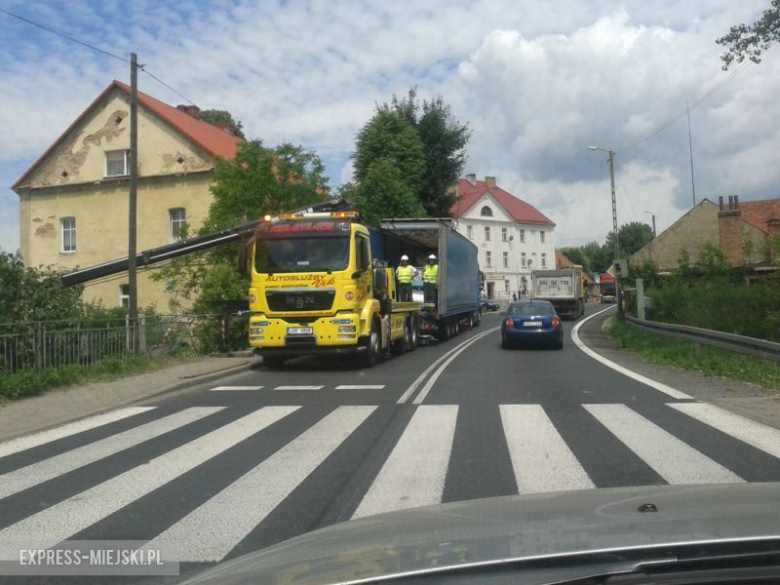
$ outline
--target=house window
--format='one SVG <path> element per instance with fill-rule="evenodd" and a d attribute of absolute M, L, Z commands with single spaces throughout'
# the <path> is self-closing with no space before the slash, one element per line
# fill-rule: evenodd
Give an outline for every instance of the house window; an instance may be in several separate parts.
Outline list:
<path fill-rule="evenodd" d="M 76 251 L 76 221 L 74 217 L 68 217 L 60 219 L 61 229 L 61 251 L 64 253 L 71 253 Z"/>
<path fill-rule="evenodd" d="M 510 290 L 510 282 L 509 280 L 505 280 L 505 292 L 507 292 L 507 294 Z"/>
<path fill-rule="evenodd" d="M 541 265 L 544 269 L 547 265 L 547 255 L 546 253 L 542 253 L 541 256 Z"/>
<path fill-rule="evenodd" d="M 530 230 L 530 238 L 531 242 L 535 242 L 536 240 L 536 231 L 534 230 Z"/>
<path fill-rule="evenodd" d="M 487 267 L 491 267 L 492 265 L 492 255 L 491 251 L 486 251 L 486 265 Z"/>
<path fill-rule="evenodd" d="M 520 241 L 521 243 L 525 243 L 525 231 L 524 229 L 520 229 Z"/>
<path fill-rule="evenodd" d="M 467 225 L 467 237 L 472 240 L 473 240 L 473 226 L 469 225 Z"/>
<path fill-rule="evenodd" d="M 508 241 L 508 229 L 506 228 L 501 228 L 502 234 L 502 241 L 504 242 Z"/>
<path fill-rule="evenodd" d="M 489 227 L 485 227 L 485 241 L 491 241 L 491 228 Z"/>
<path fill-rule="evenodd" d="M 486 206 L 483 206 L 481 210 L 481 216 L 488 217 L 493 217 L 493 213 L 490 207 Z"/>
<path fill-rule="evenodd" d="M 542 230 L 540 230 L 540 241 L 541 243 L 545 243 L 545 232 Z"/>
<path fill-rule="evenodd" d="M 524 267 L 527 265 L 527 261 L 526 254 L 527 253 L 523 252 L 521 254 L 521 266 Z"/>
<path fill-rule="evenodd" d="M 123 284 L 119 286 L 119 306 L 125 308 L 129 308 L 129 303 L 130 293 L 128 284 Z"/>
<path fill-rule="evenodd" d="M 503 251 L 503 267 L 505 268 L 509 268 L 509 253 L 505 251 L 504 253 Z"/>
<path fill-rule="evenodd" d="M 186 213 L 185 208 L 174 208 L 169 210 L 169 238 L 171 243 L 181 241 L 182 230 L 183 230 L 186 224 Z"/>
<path fill-rule="evenodd" d="M 129 150 L 117 150 L 115 151 L 109 151 L 105 152 L 105 177 L 125 176 L 129 174 Z"/>

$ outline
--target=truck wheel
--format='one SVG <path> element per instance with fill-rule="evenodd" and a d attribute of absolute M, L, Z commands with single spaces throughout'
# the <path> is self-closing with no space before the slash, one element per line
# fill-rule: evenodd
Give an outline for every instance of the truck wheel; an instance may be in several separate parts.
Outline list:
<path fill-rule="evenodd" d="M 281 369 L 286 361 L 286 358 L 281 356 L 263 356 L 262 360 L 268 369 L 273 370 Z"/>
<path fill-rule="evenodd" d="M 418 347 L 419 343 L 419 324 L 416 317 L 412 316 L 410 319 L 410 341 L 411 345 L 409 349 L 411 352 Z"/>
<path fill-rule="evenodd" d="M 439 334 L 438 336 L 440 341 L 446 341 L 450 339 L 450 327 L 449 320 L 445 319 L 439 323 Z"/>
<path fill-rule="evenodd" d="M 482 316 L 481 311 L 478 311 L 474 313 L 475 323 L 476 326 L 479 326 L 481 324 Z"/>
<path fill-rule="evenodd" d="M 373 367 L 378 361 L 380 350 L 380 332 L 376 322 L 373 320 L 366 350 L 363 354 L 361 362 L 364 367 L 369 368 Z"/>

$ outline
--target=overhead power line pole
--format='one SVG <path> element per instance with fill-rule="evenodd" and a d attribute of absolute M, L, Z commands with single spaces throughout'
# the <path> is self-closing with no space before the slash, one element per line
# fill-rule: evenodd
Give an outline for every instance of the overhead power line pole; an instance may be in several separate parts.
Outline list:
<path fill-rule="evenodd" d="M 130 349 L 135 354 L 139 349 L 139 333 L 137 283 L 137 193 L 138 171 L 137 159 L 138 149 L 138 134 L 137 73 L 138 67 L 136 54 L 131 52 L 130 129 L 129 176 L 128 272 L 129 302 Z"/>
<path fill-rule="evenodd" d="M 687 101 L 686 103 L 687 109 L 688 135 L 689 139 L 689 147 L 690 161 L 691 173 L 692 195 L 693 206 L 695 207 L 696 205 L 695 187 L 694 172 L 693 155 L 692 148 L 692 138 L 690 118 L 690 109 Z"/>
<path fill-rule="evenodd" d="M 613 223 L 614 247 L 614 260 L 620 259 L 619 233 L 616 208 L 616 197 L 614 171 L 614 151 L 608 150 L 609 159 L 609 163 L 611 186 L 612 217 Z M 622 286 L 620 276 L 617 272 L 615 278 L 615 291 L 618 308 L 618 312 L 622 315 L 624 310 L 623 307 L 621 290 Z"/>

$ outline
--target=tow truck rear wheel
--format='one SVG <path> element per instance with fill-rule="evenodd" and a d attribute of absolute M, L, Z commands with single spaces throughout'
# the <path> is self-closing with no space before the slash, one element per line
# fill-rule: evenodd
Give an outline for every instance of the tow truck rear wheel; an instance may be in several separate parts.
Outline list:
<path fill-rule="evenodd" d="M 404 353 L 408 349 L 410 344 L 409 340 L 410 332 L 409 320 L 407 319 L 404 323 L 404 329 L 402 337 L 392 342 L 391 347 L 391 353 L 395 355 L 399 355 Z"/>
<path fill-rule="evenodd" d="M 419 324 L 417 320 L 416 316 L 412 315 L 409 320 L 410 324 L 410 346 L 409 351 L 412 351 L 418 347 L 419 341 Z"/>

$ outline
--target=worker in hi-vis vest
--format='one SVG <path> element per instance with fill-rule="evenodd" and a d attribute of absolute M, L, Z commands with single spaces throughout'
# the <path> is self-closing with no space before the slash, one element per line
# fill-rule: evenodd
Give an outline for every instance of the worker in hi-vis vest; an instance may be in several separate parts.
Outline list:
<path fill-rule="evenodd" d="M 408 263 L 409 259 L 407 255 L 403 255 L 400 260 L 400 264 L 396 269 L 396 276 L 398 283 L 398 301 L 412 301 L 412 279 L 419 273 L 416 268 Z"/>
<path fill-rule="evenodd" d="M 428 264 L 425 265 L 423 272 L 424 307 L 435 309 L 437 303 L 438 285 L 438 266 L 436 256 L 432 253 L 428 258 Z"/>

